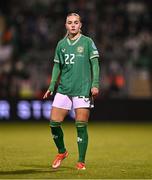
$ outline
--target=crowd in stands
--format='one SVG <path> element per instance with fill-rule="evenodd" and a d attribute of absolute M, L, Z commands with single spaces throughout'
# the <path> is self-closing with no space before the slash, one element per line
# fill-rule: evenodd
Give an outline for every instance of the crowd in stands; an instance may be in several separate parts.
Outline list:
<path fill-rule="evenodd" d="M 80 0 L 76 1 L 64 0 L 26 0 L 22 1 L 16 0 L 2 0 L 0 8 L 0 98 L 18 97 L 21 98 L 41 98 L 48 87 L 50 82 L 53 63 L 54 52 L 57 42 L 63 37 L 66 32 L 64 27 L 66 15 L 70 12 L 77 12 L 82 18 L 83 26 L 82 30 L 83 34 L 90 36 L 95 42 L 99 51 L 100 55 L 101 76 L 100 81 L 102 91 L 101 96 L 110 97 L 129 97 L 130 89 L 130 82 L 136 70 L 141 69 L 148 73 L 148 77 L 152 93 L 152 25 L 151 21 L 152 17 L 151 11 L 152 5 L 152 0 L 141 0 L 137 1 L 133 0 Z"/>

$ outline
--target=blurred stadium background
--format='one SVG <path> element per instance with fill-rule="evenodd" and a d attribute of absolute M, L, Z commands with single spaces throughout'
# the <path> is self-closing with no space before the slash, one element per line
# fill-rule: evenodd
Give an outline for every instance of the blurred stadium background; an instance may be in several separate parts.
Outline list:
<path fill-rule="evenodd" d="M 111 119 L 120 117 L 120 119 L 138 118 L 137 115 L 142 119 L 152 119 L 151 109 L 152 102 L 151 100 L 152 94 L 152 25 L 151 21 L 152 17 L 151 11 L 152 5 L 152 0 L 127 0 L 123 1 L 119 0 L 80 0 L 76 1 L 64 0 L 26 0 L 22 1 L 16 0 L 2 0 L 0 7 L 0 100 L 0 119 L 8 119 L 7 114 L 8 110 L 11 118 L 13 118 L 13 114 L 19 106 L 32 109 L 34 103 L 34 109 L 39 109 L 43 110 L 43 102 L 38 101 L 30 102 L 25 101 L 18 105 L 19 102 L 14 99 L 23 100 L 41 100 L 42 96 L 48 87 L 51 76 L 52 62 L 54 55 L 54 50 L 59 39 L 63 37 L 65 33 L 64 25 L 66 16 L 69 12 L 76 12 L 80 14 L 82 18 L 83 26 L 82 30 L 85 35 L 91 36 L 96 43 L 100 53 L 101 69 L 101 76 L 100 81 L 101 89 L 101 93 L 97 100 L 95 112 L 94 110 L 95 119 Z M 112 114 L 108 113 L 109 110 Z"/>

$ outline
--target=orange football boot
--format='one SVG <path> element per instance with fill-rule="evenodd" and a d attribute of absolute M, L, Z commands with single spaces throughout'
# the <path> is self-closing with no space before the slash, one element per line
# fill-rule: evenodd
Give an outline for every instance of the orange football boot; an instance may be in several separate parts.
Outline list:
<path fill-rule="evenodd" d="M 80 170 L 85 170 L 86 169 L 85 165 L 86 164 L 82 162 L 78 162 L 76 166 L 77 169 Z"/>
<path fill-rule="evenodd" d="M 52 168 L 56 169 L 57 168 L 60 166 L 62 161 L 68 156 L 68 152 L 66 151 L 67 152 L 58 154 L 52 164 Z"/>

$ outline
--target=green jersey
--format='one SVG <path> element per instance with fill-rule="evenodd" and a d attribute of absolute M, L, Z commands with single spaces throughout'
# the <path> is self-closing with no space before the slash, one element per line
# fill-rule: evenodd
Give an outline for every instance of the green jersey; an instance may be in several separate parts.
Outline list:
<path fill-rule="evenodd" d="M 60 77 L 60 81 L 58 87 L 57 92 L 71 96 L 89 96 L 92 84 L 92 73 L 91 64 L 90 60 L 94 58 L 98 58 L 99 54 L 97 49 L 92 39 L 88 37 L 81 34 L 77 39 L 73 41 L 66 37 L 59 41 L 59 42 L 56 48 L 54 62 L 60 64 L 60 68 L 61 72 Z"/>

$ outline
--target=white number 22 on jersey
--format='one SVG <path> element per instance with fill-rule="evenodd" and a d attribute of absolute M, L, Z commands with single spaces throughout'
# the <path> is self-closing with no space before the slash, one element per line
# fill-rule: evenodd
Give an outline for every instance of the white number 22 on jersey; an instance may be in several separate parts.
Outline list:
<path fill-rule="evenodd" d="M 74 64 L 74 61 L 73 61 L 75 57 L 75 54 L 65 54 L 65 64 Z"/>

